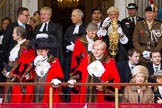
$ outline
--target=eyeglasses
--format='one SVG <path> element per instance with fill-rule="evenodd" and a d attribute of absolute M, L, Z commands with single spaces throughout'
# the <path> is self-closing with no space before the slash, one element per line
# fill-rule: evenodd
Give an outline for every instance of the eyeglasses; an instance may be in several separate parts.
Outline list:
<path fill-rule="evenodd" d="M 30 15 L 26 15 L 20 14 L 26 17 L 30 17 Z"/>

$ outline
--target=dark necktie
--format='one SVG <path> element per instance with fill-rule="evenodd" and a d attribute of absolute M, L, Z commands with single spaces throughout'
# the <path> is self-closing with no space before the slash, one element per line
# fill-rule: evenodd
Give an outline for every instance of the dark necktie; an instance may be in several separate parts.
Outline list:
<path fill-rule="evenodd" d="M 46 32 L 47 23 L 46 22 L 42 32 Z"/>
<path fill-rule="evenodd" d="M 155 74 L 159 69 L 159 67 L 155 67 Z"/>
<path fill-rule="evenodd" d="M 133 65 L 129 68 L 132 70 L 133 70 L 134 66 Z"/>
<path fill-rule="evenodd" d="M 132 25 L 135 26 L 135 20 L 133 16 L 132 19 Z"/>

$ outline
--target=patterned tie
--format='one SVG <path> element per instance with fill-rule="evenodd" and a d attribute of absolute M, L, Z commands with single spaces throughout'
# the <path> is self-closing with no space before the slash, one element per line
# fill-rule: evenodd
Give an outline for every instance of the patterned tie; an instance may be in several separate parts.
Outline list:
<path fill-rule="evenodd" d="M 159 69 L 159 67 L 155 67 L 155 71 L 156 73 Z"/>

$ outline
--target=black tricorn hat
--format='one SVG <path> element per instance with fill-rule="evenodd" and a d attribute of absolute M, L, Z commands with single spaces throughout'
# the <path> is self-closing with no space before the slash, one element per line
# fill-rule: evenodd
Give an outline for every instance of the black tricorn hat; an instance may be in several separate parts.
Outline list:
<path fill-rule="evenodd" d="M 134 3 L 129 3 L 127 7 L 127 9 L 138 9 L 138 6 Z"/>
<path fill-rule="evenodd" d="M 57 43 L 59 43 L 55 40 L 57 39 L 52 35 L 48 35 L 48 37 L 41 37 L 36 39 L 34 43 L 34 48 L 37 49 L 50 49 L 57 48 L 58 47 Z"/>
<path fill-rule="evenodd" d="M 145 8 L 145 12 L 150 12 L 148 11 L 152 12 L 153 10 L 154 9 L 150 6 L 148 6 Z"/>

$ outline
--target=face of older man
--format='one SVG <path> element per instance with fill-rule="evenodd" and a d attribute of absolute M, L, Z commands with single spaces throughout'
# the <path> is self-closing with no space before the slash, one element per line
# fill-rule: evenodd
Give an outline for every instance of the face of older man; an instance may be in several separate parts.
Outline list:
<path fill-rule="evenodd" d="M 130 17 L 132 17 L 136 16 L 137 10 L 135 9 L 128 9 L 128 13 Z"/>
<path fill-rule="evenodd" d="M 40 10 L 40 17 L 42 22 L 46 22 L 50 21 L 51 15 L 49 11 L 47 10 L 42 10 L 44 9 Z"/>
<path fill-rule="evenodd" d="M 80 24 L 82 19 L 81 20 L 81 16 L 78 16 L 78 12 L 77 11 L 73 11 L 71 15 L 71 17 L 72 23 L 78 25 L 76 24 Z"/>
<path fill-rule="evenodd" d="M 109 12 L 108 15 L 112 21 L 115 17 L 115 19 L 118 19 L 119 15 L 119 13 L 115 11 L 111 11 L 113 12 Z"/>

